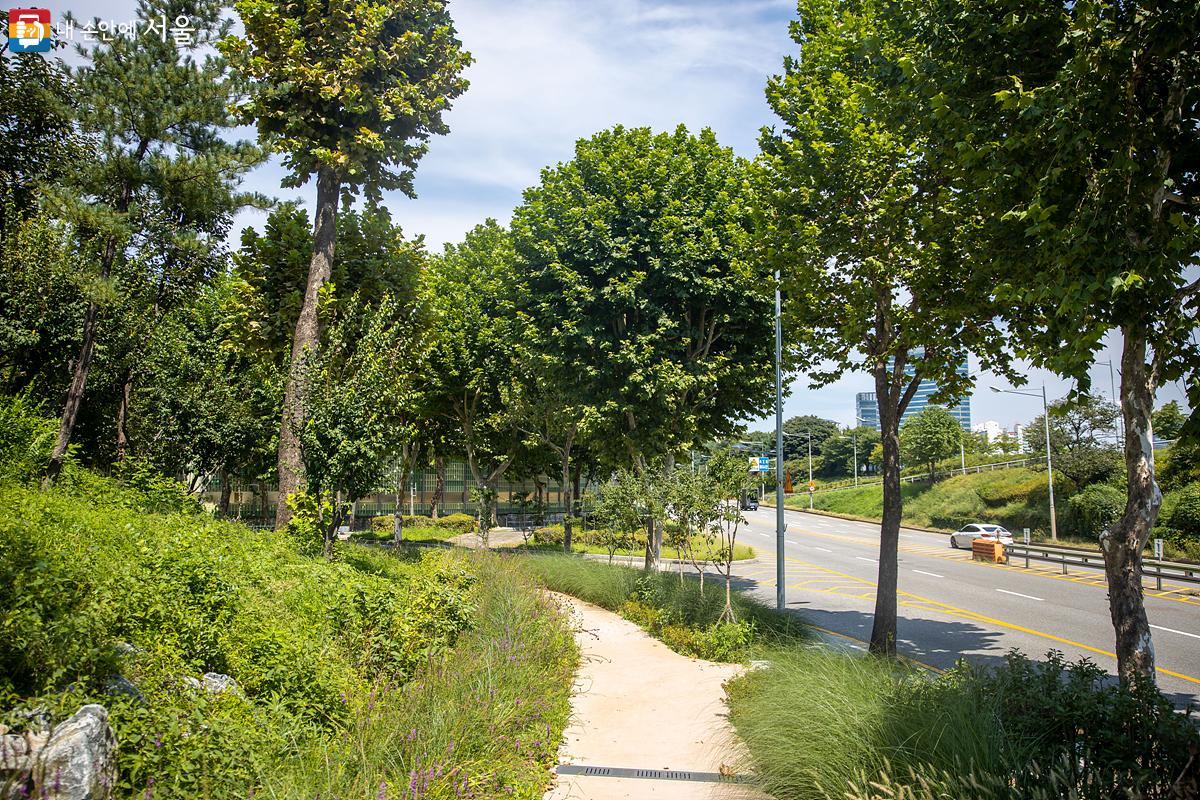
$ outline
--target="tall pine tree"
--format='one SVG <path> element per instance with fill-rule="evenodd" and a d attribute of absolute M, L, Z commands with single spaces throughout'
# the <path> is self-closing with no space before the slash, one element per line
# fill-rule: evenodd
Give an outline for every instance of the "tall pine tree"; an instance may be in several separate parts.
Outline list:
<path fill-rule="evenodd" d="M 155 296 L 202 278 L 211 253 L 223 235 L 236 209 L 252 198 L 236 190 L 243 174 L 261 160 L 261 151 L 250 143 L 225 141 L 220 134 L 231 122 L 227 107 L 236 100 L 237 84 L 227 77 L 224 58 L 210 53 L 213 43 L 227 34 L 229 22 L 221 20 L 221 4 L 212 0 L 140 0 L 137 38 L 118 37 L 79 49 L 86 65 L 72 71 L 80 102 L 78 129 L 94 142 L 95 154 L 49 195 L 55 210 L 74 226 L 82 255 L 95 267 L 96 278 L 83 321 L 81 338 L 65 400 L 57 439 L 44 481 L 52 482 L 61 469 L 82 404 L 100 330 L 102 309 L 119 289 L 112 280 L 115 268 L 132 265 L 146 272 L 145 280 L 159 288 Z M 149 23 L 173 22 L 185 16 L 194 30 L 191 42 L 178 43 L 173 36 L 146 35 Z"/>

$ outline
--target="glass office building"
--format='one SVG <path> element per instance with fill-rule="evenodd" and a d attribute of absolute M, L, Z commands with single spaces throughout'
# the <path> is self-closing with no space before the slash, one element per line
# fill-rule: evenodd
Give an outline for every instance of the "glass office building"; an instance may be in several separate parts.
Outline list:
<path fill-rule="evenodd" d="M 856 414 L 860 421 L 855 424 L 880 430 L 878 403 L 874 392 L 861 392 L 856 395 Z"/>
<path fill-rule="evenodd" d="M 932 380 L 922 380 L 901 419 L 901 428 L 908 418 L 919 413 L 931 404 L 930 399 L 938 391 L 938 384 Z M 863 392 L 856 395 L 856 414 L 867 422 L 862 424 L 872 425 L 876 430 L 880 429 L 877 398 L 874 392 Z M 970 395 L 965 395 L 954 405 L 946 407 L 948 412 L 957 420 L 964 430 L 971 431 Z M 965 358 L 956 371 L 962 375 L 967 375 L 969 371 L 967 360 Z M 911 376 L 916 372 L 910 361 L 905 368 L 906 375 Z M 893 365 L 895 360 L 889 359 L 889 370 Z M 920 356 L 920 351 L 916 351 L 916 355 Z"/>

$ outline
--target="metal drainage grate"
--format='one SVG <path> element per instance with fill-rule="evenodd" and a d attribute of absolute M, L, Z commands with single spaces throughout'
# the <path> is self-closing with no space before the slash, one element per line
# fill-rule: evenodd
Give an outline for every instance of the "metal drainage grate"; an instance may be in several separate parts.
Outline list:
<path fill-rule="evenodd" d="M 716 772 L 685 771 L 664 769 L 660 770 L 599 766 L 575 764 L 559 764 L 556 769 L 558 775 L 575 775 L 605 777 L 688 781 L 697 782 L 736 783 L 749 783 L 750 777 L 745 775 L 726 775 Z"/>

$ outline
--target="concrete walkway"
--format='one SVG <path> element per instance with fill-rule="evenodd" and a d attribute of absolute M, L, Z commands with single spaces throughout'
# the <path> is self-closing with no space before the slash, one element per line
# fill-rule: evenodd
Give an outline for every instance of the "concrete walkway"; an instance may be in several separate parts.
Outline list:
<path fill-rule="evenodd" d="M 573 598 L 555 595 L 562 603 L 570 605 L 582 658 L 572 701 L 572 719 L 560 748 L 557 785 L 545 794 L 545 800 L 614 800 L 621 798 L 748 800 L 765 796 L 746 785 L 723 779 L 740 759 L 739 744 L 727 720 L 723 683 L 741 672 L 741 666 L 702 661 L 679 655 L 632 623 L 608 611 Z"/>

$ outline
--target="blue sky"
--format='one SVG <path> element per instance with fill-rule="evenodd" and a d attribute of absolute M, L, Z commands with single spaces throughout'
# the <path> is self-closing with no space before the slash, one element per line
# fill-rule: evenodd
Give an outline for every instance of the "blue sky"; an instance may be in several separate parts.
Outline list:
<path fill-rule="evenodd" d="M 795 51 L 786 27 L 795 14 L 794 0 L 679 1 L 654 0 L 452 0 L 449 5 L 463 43 L 476 60 L 467 73 L 471 86 L 446 117 L 452 133 L 433 141 L 416 177 L 416 200 L 394 193 L 385 198 L 393 216 L 409 235 L 423 234 L 434 252 L 489 216 L 506 223 L 524 188 L 537 182 L 540 168 L 571 158 L 574 141 L 615 124 L 670 129 L 682 121 L 693 129 L 712 127 L 721 141 L 743 156 L 754 157 L 759 128 L 774 121 L 762 93 L 767 77 L 780 70 L 784 55 Z M 854 419 L 854 393 L 873 390 L 871 377 L 857 373 L 819 390 L 810 390 L 803 375 L 793 380 L 784 415 L 812 413 L 849 425 Z M 992 419 L 1009 428 L 1041 412 L 1041 398 L 991 393 L 987 385 L 1006 385 L 984 373 L 971 406 L 974 423 Z M 55 16 L 68 9 L 80 17 L 128 21 L 134 16 L 133 0 L 55 0 L 48 4 Z M 315 189 L 283 190 L 279 185 L 283 172 L 275 161 L 252 173 L 246 186 L 275 197 L 300 199 L 311 209 Z M 1045 381 L 1051 398 L 1066 394 L 1070 384 L 1041 370 L 1028 370 L 1032 392 Z M 1109 367 L 1102 363 L 1091 371 L 1097 389 L 1108 395 Z M 1159 403 L 1183 398 L 1182 386 L 1176 383 L 1160 390 Z M 1119 346 L 1112 336 L 1098 359 L 1119 362 Z M 243 213 L 238 226 L 261 224 L 261 213 Z"/>

